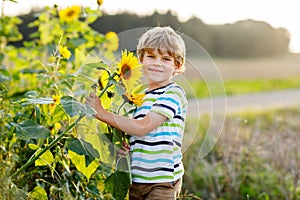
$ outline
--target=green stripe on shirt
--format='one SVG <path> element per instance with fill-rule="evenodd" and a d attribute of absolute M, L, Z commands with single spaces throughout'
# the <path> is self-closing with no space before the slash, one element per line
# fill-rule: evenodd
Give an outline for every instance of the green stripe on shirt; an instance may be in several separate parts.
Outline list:
<path fill-rule="evenodd" d="M 179 124 L 175 123 L 164 122 L 163 125 L 165 127 L 176 127 L 181 129 L 185 129 Z"/>
<path fill-rule="evenodd" d="M 175 175 L 179 174 L 183 172 L 183 170 L 179 170 L 179 171 L 172 173 Z"/>
<path fill-rule="evenodd" d="M 171 176 L 165 176 L 161 175 L 163 176 L 158 176 L 148 177 L 140 175 L 134 174 L 131 176 L 134 178 L 138 178 L 146 180 L 152 180 L 167 179 L 172 179 L 175 177 Z"/>
<path fill-rule="evenodd" d="M 161 153 L 172 154 L 173 152 L 169 150 L 164 150 L 152 151 L 139 148 L 134 149 L 132 152 L 139 152 L 147 154 L 160 154 Z"/>
<path fill-rule="evenodd" d="M 156 98 L 144 98 L 143 101 L 146 102 L 146 101 L 155 102 L 156 100 Z"/>
<path fill-rule="evenodd" d="M 168 119 L 172 119 L 172 115 L 171 115 L 168 113 L 161 110 L 151 110 L 151 111 L 159 113 L 166 116 Z"/>

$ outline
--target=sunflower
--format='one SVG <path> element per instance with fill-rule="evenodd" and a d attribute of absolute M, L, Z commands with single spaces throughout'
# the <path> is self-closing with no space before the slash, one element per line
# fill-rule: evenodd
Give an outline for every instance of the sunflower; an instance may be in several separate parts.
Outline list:
<path fill-rule="evenodd" d="M 145 93 L 143 91 L 143 85 L 140 85 L 131 91 L 126 93 L 126 98 L 128 99 L 129 103 L 137 105 L 137 106 L 141 106 L 143 103 L 143 98 L 145 97 Z"/>
<path fill-rule="evenodd" d="M 138 82 L 141 78 L 142 75 L 141 70 L 141 66 L 139 63 L 138 59 L 134 56 L 132 52 L 128 52 L 126 49 L 123 53 L 122 51 L 122 56 L 120 62 L 116 65 L 118 65 L 118 68 L 116 73 L 119 75 L 120 79 L 124 86 L 126 91 L 132 91 L 138 83 Z"/>
<path fill-rule="evenodd" d="M 59 104 L 60 102 L 60 98 L 61 100 L 62 95 L 58 94 L 54 95 L 52 95 L 52 98 L 55 104 Z"/>
<path fill-rule="evenodd" d="M 56 109 L 56 107 L 60 102 L 60 98 L 61 100 L 62 95 L 56 94 L 58 95 L 52 95 L 52 97 L 53 103 L 49 104 L 49 110 L 51 114 L 53 114 L 55 109 Z"/>
<path fill-rule="evenodd" d="M 106 42 L 105 40 L 104 47 L 111 51 L 116 51 L 118 48 L 119 44 L 119 40 L 118 36 L 115 32 L 111 31 L 110 31 L 106 33 L 105 36 Z"/>
<path fill-rule="evenodd" d="M 79 16 L 80 16 L 81 8 L 82 7 L 78 6 L 74 5 L 75 6 L 68 7 L 65 9 L 60 10 L 59 13 L 59 17 L 62 21 L 67 22 L 71 22 L 77 20 L 78 20 Z"/>
<path fill-rule="evenodd" d="M 66 46 L 61 46 L 60 44 L 59 48 L 59 52 L 63 58 L 68 59 L 70 58 L 71 54 L 71 53 Z"/>
<path fill-rule="evenodd" d="M 137 93 L 131 93 L 130 95 L 126 95 L 129 101 L 129 103 L 132 103 L 138 106 L 141 106 L 143 103 L 143 99 L 145 95 L 145 93 L 135 94 Z"/>

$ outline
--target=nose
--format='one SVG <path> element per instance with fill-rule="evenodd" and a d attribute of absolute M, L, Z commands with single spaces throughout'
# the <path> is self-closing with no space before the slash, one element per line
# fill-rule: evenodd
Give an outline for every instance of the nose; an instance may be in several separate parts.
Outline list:
<path fill-rule="evenodd" d="M 159 67 L 163 66 L 162 63 L 162 61 L 158 58 L 156 58 L 153 63 L 154 66 L 158 66 Z"/>

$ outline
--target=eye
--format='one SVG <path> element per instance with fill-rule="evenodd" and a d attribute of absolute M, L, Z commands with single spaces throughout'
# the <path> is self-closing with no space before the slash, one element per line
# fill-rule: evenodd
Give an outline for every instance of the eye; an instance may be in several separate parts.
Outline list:
<path fill-rule="evenodd" d="M 150 58 L 154 58 L 154 56 L 150 54 L 149 53 L 146 57 Z"/>
<path fill-rule="evenodd" d="M 164 61 L 171 61 L 171 58 L 167 57 L 163 58 Z"/>

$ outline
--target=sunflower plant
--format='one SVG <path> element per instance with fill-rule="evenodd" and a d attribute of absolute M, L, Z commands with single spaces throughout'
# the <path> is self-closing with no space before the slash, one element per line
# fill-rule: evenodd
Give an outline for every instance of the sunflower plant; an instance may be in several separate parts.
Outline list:
<path fill-rule="evenodd" d="M 29 97 L 20 101 L 21 105 L 40 105 L 35 107 L 35 114 L 39 115 L 39 120 L 34 121 L 28 120 L 21 123 L 10 123 L 10 127 L 14 128 L 18 138 L 30 140 L 35 139 L 42 141 L 54 136 L 50 143 L 42 145 L 35 142 L 28 144 L 28 148 L 35 152 L 33 155 L 25 164 L 12 174 L 13 179 L 19 175 L 33 164 L 37 167 L 46 166 L 52 166 L 55 174 L 55 166 L 59 164 L 68 165 L 62 163 L 67 162 L 66 158 L 61 158 L 63 162 L 57 160 L 57 155 L 53 154 L 50 149 L 55 147 L 58 143 L 66 142 L 68 151 L 68 157 L 77 170 L 90 180 L 93 174 L 102 167 L 105 148 L 98 146 L 95 142 L 99 137 L 95 138 L 96 134 L 89 134 L 90 130 L 89 126 L 96 121 L 91 122 L 91 119 L 86 117 L 96 113 L 91 107 L 82 103 L 72 96 L 64 96 L 61 94 L 55 94 L 50 98 L 42 97 L 36 98 Z M 95 69 L 100 73 L 97 81 L 93 81 L 89 86 L 99 97 L 106 108 L 115 113 L 127 116 L 134 112 L 137 106 L 142 104 L 144 95 L 143 91 L 144 87 L 140 84 L 141 76 L 141 66 L 132 52 L 124 50 L 121 55 L 120 61 L 110 65 L 100 62 L 86 64 L 84 68 L 91 72 Z M 117 199 L 124 199 L 127 193 L 131 180 L 130 169 L 130 160 L 128 155 L 125 159 L 119 158 L 109 161 L 112 166 L 111 173 L 106 175 L 104 182 L 104 191 L 112 195 Z M 103 134 L 110 142 L 109 149 L 111 158 L 116 158 L 116 149 L 120 148 L 123 141 L 128 139 L 126 134 L 105 123 L 98 123 L 96 132 Z M 64 53 L 69 50 L 58 44 L 56 57 L 53 68 L 56 69 L 59 64 L 56 60 L 67 59 Z M 75 74 L 71 77 L 84 77 L 89 80 L 92 80 L 89 75 Z M 39 126 L 41 120 L 46 122 L 45 126 Z M 73 128 L 73 135 L 68 135 Z M 40 134 L 34 135 L 37 131 Z M 35 186 L 40 190 L 40 186 Z M 86 90 L 85 87 L 80 89 Z"/>
<path fill-rule="evenodd" d="M 87 79 L 90 84 L 84 85 L 79 84 L 78 91 L 87 91 L 90 89 L 97 94 L 104 107 L 112 112 L 125 116 L 131 115 L 137 107 L 142 104 L 145 93 L 143 92 L 144 88 L 140 81 L 142 76 L 141 69 L 141 65 L 133 52 L 130 52 L 125 49 L 121 54 L 120 60 L 109 65 L 102 62 L 94 62 L 84 65 L 82 71 L 76 75 L 80 82 Z M 123 160 L 122 156 L 118 158 L 116 154 L 116 150 L 122 147 L 122 142 L 128 140 L 127 134 L 107 124 L 86 117 L 81 123 L 86 125 L 76 128 L 80 138 L 86 143 L 90 144 L 93 151 L 96 154 L 93 158 L 97 157 L 102 164 L 107 163 L 112 164 L 112 173 L 107 176 L 104 182 L 104 190 L 113 195 L 115 199 L 124 199 L 126 195 L 131 181 L 130 166 L 130 159 L 128 154 Z M 84 167 L 82 169 L 82 164 L 74 162 L 74 163 L 78 170 L 85 174 L 89 173 L 89 177 L 97 168 L 97 164 L 94 163 L 94 168 L 88 169 Z M 96 80 L 93 79 L 93 75 L 99 74 Z M 106 147 L 103 141 L 108 141 L 109 145 Z M 88 161 L 83 157 L 82 163 Z M 68 155 L 74 155 L 71 150 Z M 80 158 L 72 158 L 77 160 Z"/>
<path fill-rule="evenodd" d="M 89 68 L 93 68 L 98 70 L 102 72 L 97 81 L 90 85 L 93 90 L 93 92 L 97 94 L 105 108 L 117 114 L 127 116 L 131 115 L 133 113 L 137 106 L 139 106 L 143 103 L 143 99 L 145 95 L 143 91 L 144 87 L 141 83 L 141 79 L 142 75 L 141 70 L 141 65 L 138 60 L 136 56 L 134 56 L 133 52 L 130 52 L 125 49 L 121 54 L 121 58 L 118 62 L 111 65 L 107 65 L 102 62 L 94 63 L 88 63 L 85 67 Z M 108 133 L 107 135 L 111 142 L 118 147 L 121 147 L 122 141 L 127 140 L 126 134 L 114 128 L 107 124 L 105 124 L 104 132 Z"/>
<path fill-rule="evenodd" d="M 131 179 L 128 172 L 120 169 L 128 165 L 125 159 L 115 159 L 115 150 L 107 152 L 105 148 L 114 149 L 121 145 L 121 141 L 126 139 L 126 134 L 92 118 L 95 111 L 84 103 L 85 95 L 93 90 L 97 93 L 105 108 L 122 115 L 130 115 L 134 110 L 134 106 L 142 102 L 143 94 L 139 93 L 143 87 L 137 87 L 141 75 L 139 62 L 132 52 L 123 51 L 120 60 L 116 60 L 114 51 L 118 50 L 118 38 L 116 33 L 110 32 L 103 34 L 92 29 L 90 25 L 101 15 L 101 11 L 75 6 L 63 9 L 46 7 L 29 26 L 38 30 L 30 36 L 31 40 L 25 42 L 23 47 L 13 47 L 7 43 L 21 38 L 21 34 L 17 33 L 16 24 L 22 23 L 17 18 L 1 17 L 12 31 L 7 35 L 0 31 L 1 40 L 0 57 L 0 80 L 1 86 L 0 99 L 1 149 L 0 181 L 4 183 L 0 190 L 6 199 L 17 199 L 16 194 L 23 198 L 38 199 L 87 199 L 91 198 L 100 199 L 124 199 Z M 101 54 L 107 62 L 114 61 L 112 65 L 94 61 L 86 64 L 85 60 L 93 49 L 97 49 L 97 53 Z M 90 81 L 85 83 L 86 87 L 81 85 L 82 79 Z M 89 73 L 81 73 L 81 68 L 86 68 Z M 99 140 L 100 135 L 106 136 L 103 140 Z M 97 1 L 100 7 L 103 1 Z M 91 123 L 95 128 L 91 129 Z"/>

